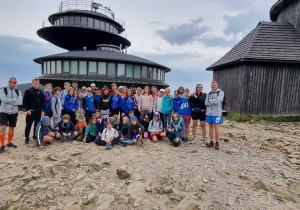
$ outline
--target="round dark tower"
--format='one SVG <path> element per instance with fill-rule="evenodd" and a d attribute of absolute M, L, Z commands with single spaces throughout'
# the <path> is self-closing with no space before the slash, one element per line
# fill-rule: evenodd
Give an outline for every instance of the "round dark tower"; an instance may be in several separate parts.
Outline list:
<path fill-rule="evenodd" d="M 77 80 L 82 85 L 88 85 L 92 82 L 96 82 L 99 85 L 108 85 L 113 82 L 123 85 L 133 84 L 141 86 L 148 85 L 156 85 L 160 87 L 164 87 L 168 86 L 165 82 L 165 73 L 172 69 L 156 63 L 139 57 L 127 54 L 127 49 L 131 44 L 125 32 L 125 22 L 117 19 L 111 9 L 93 1 L 77 0 L 62 1 L 59 7 L 59 12 L 52 14 L 43 23 L 43 27 L 36 32 L 42 38 L 57 46 L 68 50 L 68 52 L 34 59 L 35 62 L 41 64 L 42 70 L 39 78 L 42 84 L 51 83 L 56 86 L 62 86 L 65 81 Z"/>

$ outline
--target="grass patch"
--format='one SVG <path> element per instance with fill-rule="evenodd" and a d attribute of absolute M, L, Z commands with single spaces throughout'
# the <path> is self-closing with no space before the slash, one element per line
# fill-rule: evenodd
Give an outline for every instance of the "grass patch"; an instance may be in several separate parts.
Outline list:
<path fill-rule="evenodd" d="M 225 116 L 225 118 L 232 121 L 241 122 L 250 122 L 253 118 L 255 121 L 256 122 L 262 121 L 275 122 L 300 122 L 300 116 L 265 116 L 253 115 L 243 114 L 231 112 L 227 112 L 227 116 Z"/>

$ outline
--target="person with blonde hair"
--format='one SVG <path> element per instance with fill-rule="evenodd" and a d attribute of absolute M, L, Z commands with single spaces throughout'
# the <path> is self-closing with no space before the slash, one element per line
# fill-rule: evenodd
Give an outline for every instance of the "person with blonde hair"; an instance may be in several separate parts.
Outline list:
<path fill-rule="evenodd" d="M 49 83 L 45 85 L 44 98 L 44 111 L 46 116 L 49 116 L 50 120 L 51 119 L 53 115 L 51 107 L 51 99 L 53 98 L 52 91 L 53 87 L 51 83 Z"/>
<path fill-rule="evenodd" d="M 140 122 L 141 122 L 143 118 L 145 113 L 150 113 L 150 115 L 151 115 L 153 107 L 153 98 L 150 94 L 150 91 L 149 86 L 145 86 L 145 94 L 141 96 L 138 105 L 138 109 L 140 113 Z"/>
<path fill-rule="evenodd" d="M 171 121 L 171 116 L 173 108 L 173 99 L 171 95 L 170 94 L 170 89 L 168 88 L 165 89 L 165 94 L 162 101 L 162 107 L 161 112 L 163 115 L 164 121 L 163 119 L 164 124 L 164 128 L 165 132 L 167 132 L 169 125 L 170 127 Z"/>

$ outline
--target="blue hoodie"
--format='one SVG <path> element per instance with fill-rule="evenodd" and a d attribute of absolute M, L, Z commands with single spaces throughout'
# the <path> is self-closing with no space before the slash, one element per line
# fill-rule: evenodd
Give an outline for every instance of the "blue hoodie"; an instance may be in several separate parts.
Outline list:
<path fill-rule="evenodd" d="M 53 128 L 52 128 L 50 124 L 51 124 L 51 121 L 49 117 L 48 116 L 44 116 L 41 121 L 40 121 L 36 127 L 35 132 L 35 134 L 37 138 L 37 146 L 41 146 L 42 145 L 42 141 L 43 137 L 49 133 L 51 131 L 55 132 L 57 130 Z"/>
<path fill-rule="evenodd" d="M 64 101 L 64 108 L 65 106 L 66 110 L 71 111 L 74 109 L 76 110 L 78 107 L 78 102 L 77 98 L 69 95 L 66 95 Z"/>
<path fill-rule="evenodd" d="M 96 95 L 95 93 L 94 97 L 95 101 L 95 109 L 99 109 L 99 104 L 101 96 L 102 95 Z"/>
<path fill-rule="evenodd" d="M 45 102 L 44 107 L 44 112 L 48 115 L 52 116 L 51 101 L 51 100 L 53 96 L 52 94 L 46 91 L 44 93 L 44 104 Z"/>
<path fill-rule="evenodd" d="M 162 102 L 162 106 L 161 113 L 164 114 L 171 114 L 173 109 L 173 99 L 171 95 L 167 96 L 169 97 L 164 96 Z"/>
<path fill-rule="evenodd" d="M 123 112 L 127 117 L 130 110 L 134 110 L 135 101 L 134 97 L 127 97 L 127 96 L 123 98 L 121 106 Z"/>
<path fill-rule="evenodd" d="M 180 104 L 181 98 L 179 97 L 177 98 L 173 98 L 173 102 L 174 112 L 177 113 L 178 113 L 180 108 Z"/>
<path fill-rule="evenodd" d="M 91 97 L 86 96 L 83 98 L 82 105 L 83 109 L 87 110 L 85 111 L 94 112 L 95 110 L 95 101 L 94 96 L 91 95 Z"/>
<path fill-rule="evenodd" d="M 118 94 L 119 95 L 114 95 L 110 96 L 111 106 L 112 110 L 116 110 L 120 108 L 122 103 L 122 99 L 120 95 Z"/>
<path fill-rule="evenodd" d="M 181 115 L 186 116 L 190 116 L 192 111 L 191 108 L 189 100 L 189 97 L 188 99 L 184 98 L 182 98 L 180 102 L 180 106 L 178 114 Z"/>

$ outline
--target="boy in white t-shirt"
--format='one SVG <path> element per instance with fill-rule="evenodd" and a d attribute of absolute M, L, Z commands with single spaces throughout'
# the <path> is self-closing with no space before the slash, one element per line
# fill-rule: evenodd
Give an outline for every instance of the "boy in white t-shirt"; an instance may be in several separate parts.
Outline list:
<path fill-rule="evenodd" d="M 106 146 L 107 151 L 108 150 L 112 149 L 112 146 L 118 143 L 119 139 L 119 136 L 117 130 L 114 129 L 111 122 L 109 122 L 108 121 L 107 126 L 103 131 L 102 133 L 101 140 L 97 145 L 102 146 Z"/>

